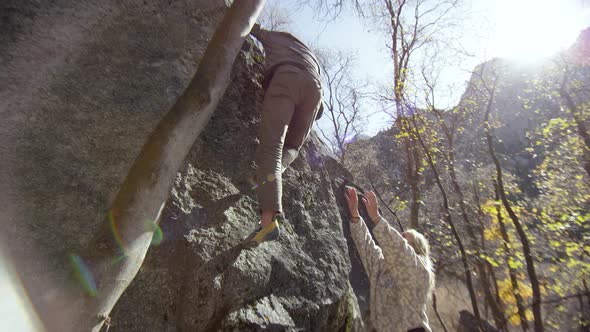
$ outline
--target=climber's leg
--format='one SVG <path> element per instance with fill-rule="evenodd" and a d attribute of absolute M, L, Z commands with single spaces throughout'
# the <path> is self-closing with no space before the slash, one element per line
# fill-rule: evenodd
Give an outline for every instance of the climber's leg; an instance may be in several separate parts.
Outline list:
<path fill-rule="evenodd" d="M 244 245 L 255 246 L 265 241 L 276 240 L 279 235 L 279 227 L 275 216 L 282 212 L 282 168 L 281 164 L 284 141 L 289 124 L 295 108 L 295 97 L 292 83 L 297 73 L 292 70 L 282 70 L 278 68 L 266 92 L 263 103 L 262 118 L 259 130 L 259 145 L 256 153 L 257 173 L 256 171 L 257 192 L 261 217 L 259 227 L 244 240 Z"/>
<path fill-rule="evenodd" d="M 257 150 L 256 158 L 258 167 L 256 175 L 258 187 L 257 191 L 261 215 L 260 226 L 244 240 L 246 244 L 257 245 L 262 242 L 278 238 L 279 234 L 278 223 L 274 217 L 282 212 L 282 172 L 296 157 L 299 149 L 302 145 L 310 130 L 318 109 L 321 96 L 320 84 L 309 75 L 303 72 L 299 68 L 291 66 L 281 66 L 275 73 L 265 95 L 263 106 L 262 119 L 259 134 L 260 143 Z M 290 144 L 285 145 L 286 138 Z"/>
<path fill-rule="evenodd" d="M 249 247 L 257 247 L 260 243 L 268 241 L 273 241 L 278 239 L 280 234 L 279 224 L 277 220 L 271 220 L 272 221 L 264 226 L 260 225 L 247 237 L 242 242 L 244 246 Z M 274 212 L 272 217 L 270 218 L 274 217 Z"/>
<path fill-rule="evenodd" d="M 292 162 L 297 158 L 299 151 L 309 134 L 314 121 L 318 112 L 321 100 L 321 87 L 319 82 L 315 80 L 312 76 L 304 72 L 300 72 L 299 87 L 298 85 L 299 93 L 302 97 L 300 101 L 296 106 L 293 116 L 289 124 L 284 144 L 282 161 L 283 171 L 287 169 Z"/>
<path fill-rule="evenodd" d="M 259 139 L 260 143 L 257 149 L 256 156 L 257 169 L 256 176 L 258 184 L 257 191 L 260 210 L 265 211 L 261 224 L 268 224 L 276 213 L 282 213 L 281 201 L 282 197 L 282 169 L 281 164 L 284 142 L 288 127 L 295 109 L 295 102 L 293 94 L 292 83 L 296 73 L 284 72 L 277 70 L 266 92 L 263 104 L 262 118 L 259 130 Z"/>

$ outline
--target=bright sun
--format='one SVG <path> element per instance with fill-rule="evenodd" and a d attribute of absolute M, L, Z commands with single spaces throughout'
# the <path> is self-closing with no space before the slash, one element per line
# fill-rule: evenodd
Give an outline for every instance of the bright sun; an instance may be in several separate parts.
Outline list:
<path fill-rule="evenodd" d="M 571 0 L 494 0 L 491 10 L 491 19 L 495 27 L 495 32 L 491 37 L 489 49 L 493 56 L 516 58 L 524 60 L 534 60 L 551 55 L 562 49 L 569 47 L 576 39 L 578 35 L 588 22 L 584 22 L 586 14 Z"/>

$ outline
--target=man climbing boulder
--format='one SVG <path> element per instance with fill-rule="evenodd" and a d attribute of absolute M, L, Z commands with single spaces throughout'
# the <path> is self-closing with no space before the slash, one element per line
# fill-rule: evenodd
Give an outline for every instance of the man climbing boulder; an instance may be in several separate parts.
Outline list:
<path fill-rule="evenodd" d="M 246 246 L 256 246 L 263 242 L 278 239 L 280 231 L 277 216 L 282 214 L 282 173 L 296 158 L 302 145 L 309 134 L 313 121 L 321 115 L 321 83 L 319 62 L 311 50 L 291 33 L 266 30 L 256 23 L 250 33 L 263 44 L 266 58 L 264 80 L 265 93 L 262 110 L 262 118 L 259 130 L 259 144 L 256 154 L 257 167 L 255 182 L 261 215 L 259 226 L 243 241 Z"/>

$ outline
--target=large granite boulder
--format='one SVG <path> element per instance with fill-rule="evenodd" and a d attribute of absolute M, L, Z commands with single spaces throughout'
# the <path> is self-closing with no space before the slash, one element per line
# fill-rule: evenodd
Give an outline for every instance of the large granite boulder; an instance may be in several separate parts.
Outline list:
<path fill-rule="evenodd" d="M 191 79 L 208 39 L 225 11 L 224 1 L 60 1 L 4 1 L 0 6 L 3 33 L 0 38 L 0 111 L 3 118 L 0 134 L 0 193 L 4 208 L 0 213 L 0 249 L 12 260 L 31 301 L 43 320 L 59 319 L 59 307 L 44 307 L 71 272 L 69 256 L 82 250 L 105 219 L 107 210 L 146 138 Z M 235 64 L 231 84 L 210 123 L 194 145 L 176 179 L 158 231 L 140 271 L 112 312 L 110 331 L 301 330 L 348 330 L 360 328 L 360 317 L 356 297 L 350 282 L 351 266 L 342 220 L 345 210 L 341 189 L 344 170 L 327 152 L 323 144 L 313 133 L 291 168 L 284 173 L 284 217 L 281 240 L 243 251 L 236 244 L 254 228 L 258 218 L 255 192 L 243 190 L 242 182 L 254 173 L 254 152 L 257 144 L 256 133 L 260 119 L 262 54 L 248 41 Z M 356 262 L 352 279 L 362 274 Z"/>

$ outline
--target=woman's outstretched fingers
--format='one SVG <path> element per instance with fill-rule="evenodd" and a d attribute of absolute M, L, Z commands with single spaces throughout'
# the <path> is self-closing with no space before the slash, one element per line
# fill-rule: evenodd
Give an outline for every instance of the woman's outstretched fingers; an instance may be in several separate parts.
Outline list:
<path fill-rule="evenodd" d="M 378 204 L 377 202 L 375 193 L 372 191 L 370 191 L 365 194 L 366 199 L 365 200 L 365 204 L 369 215 L 372 219 L 376 217 L 378 217 L 379 213 L 378 212 Z"/>
<path fill-rule="evenodd" d="M 354 217 L 358 216 L 358 197 L 355 189 L 350 187 L 346 187 L 345 190 L 345 198 L 347 202 L 350 214 Z"/>

